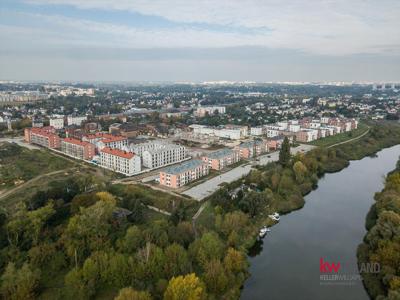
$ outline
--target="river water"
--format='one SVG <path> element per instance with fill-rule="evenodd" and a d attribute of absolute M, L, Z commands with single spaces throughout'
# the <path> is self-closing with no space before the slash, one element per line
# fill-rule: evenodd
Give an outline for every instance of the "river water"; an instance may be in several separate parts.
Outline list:
<path fill-rule="evenodd" d="M 278 224 L 272 227 L 270 233 L 250 252 L 250 276 L 243 288 L 241 299 L 249 300 L 264 299 L 328 299 L 369 299 L 361 281 L 358 277 L 356 250 L 365 235 L 365 218 L 373 202 L 374 193 L 382 190 L 384 176 L 394 168 L 400 154 L 400 145 L 379 151 L 376 157 L 367 157 L 358 161 L 351 161 L 349 167 L 337 173 L 327 174 L 320 180 L 318 188 L 305 197 L 306 203 L 302 209 L 283 216 Z M 329 273 L 326 264 L 341 263 L 338 272 Z M 333 274 L 341 275 L 340 279 L 324 276 Z M 323 262 L 321 270 L 321 257 Z"/>

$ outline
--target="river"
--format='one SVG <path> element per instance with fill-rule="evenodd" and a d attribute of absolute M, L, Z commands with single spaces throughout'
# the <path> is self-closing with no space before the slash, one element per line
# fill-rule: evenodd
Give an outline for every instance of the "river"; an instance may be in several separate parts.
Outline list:
<path fill-rule="evenodd" d="M 305 197 L 306 203 L 302 209 L 282 216 L 279 223 L 271 228 L 271 232 L 258 244 L 253 248 L 250 254 L 250 276 L 243 288 L 241 299 L 247 300 L 268 299 L 322 299 L 326 300 L 333 299 L 369 299 L 361 281 L 358 277 L 356 251 L 366 232 L 365 227 L 365 218 L 373 202 L 374 193 L 380 191 L 384 185 L 383 178 L 389 171 L 393 170 L 400 154 L 400 145 L 379 151 L 376 157 L 367 157 L 357 161 L 352 161 L 348 167 L 337 173 L 327 174 L 319 181 L 318 188 Z M 324 263 L 340 263 L 339 273 L 323 273 L 324 266 L 320 271 L 320 261 L 321 257 Z M 342 276 L 340 280 L 328 279 L 319 277 L 327 274 L 338 274 Z"/>

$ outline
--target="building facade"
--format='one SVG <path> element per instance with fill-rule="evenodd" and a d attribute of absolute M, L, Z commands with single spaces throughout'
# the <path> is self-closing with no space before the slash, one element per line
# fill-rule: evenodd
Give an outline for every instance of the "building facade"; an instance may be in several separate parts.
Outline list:
<path fill-rule="evenodd" d="M 55 148 L 60 148 L 60 140 L 59 136 L 55 133 L 55 129 L 50 126 L 46 126 L 48 127 L 36 128 L 37 127 L 29 128 L 25 128 L 24 133 L 24 138 L 26 142 L 39 145 L 48 148 L 57 149 Z"/>
<path fill-rule="evenodd" d="M 55 118 L 50 118 L 50 126 L 51 126 L 58 130 L 64 128 L 64 118 L 62 117 L 59 117 Z"/>
<path fill-rule="evenodd" d="M 75 116 L 69 115 L 67 118 L 67 124 L 68 126 L 73 125 L 81 126 L 83 122 L 87 120 L 87 117 L 85 116 Z"/>
<path fill-rule="evenodd" d="M 100 165 L 105 168 L 123 174 L 127 176 L 131 176 L 140 172 L 141 170 L 141 164 L 140 157 L 131 152 L 124 151 L 119 149 L 112 149 L 107 147 L 100 150 Z"/>
<path fill-rule="evenodd" d="M 159 178 L 160 184 L 169 187 L 174 188 L 178 188 L 187 184 L 190 182 L 198 179 L 209 174 L 209 169 L 208 165 L 204 162 L 200 160 L 191 160 L 186 162 L 166 168 L 160 171 Z"/>
<path fill-rule="evenodd" d="M 182 161 L 187 157 L 186 147 L 180 145 L 170 144 L 165 144 L 157 143 L 153 149 L 144 150 L 141 155 L 142 157 L 143 166 L 149 168 L 156 168 Z"/>
<path fill-rule="evenodd" d="M 240 160 L 240 155 L 239 151 L 230 149 L 222 149 L 217 151 L 209 153 L 206 155 L 202 157 L 202 159 L 209 167 L 210 168 L 216 170 L 221 170 L 227 166 L 228 166 L 237 162 Z"/>
<path fill-rule="evenodd" d="M 61 142 L 61 151 L 70 156 L 80 159 L 88 160 L 92 159 L 95 154 L 95 146 L 92 144 L 88 142 L 83 142 L 79 140 L 71 138 L 64 138 Z"/>

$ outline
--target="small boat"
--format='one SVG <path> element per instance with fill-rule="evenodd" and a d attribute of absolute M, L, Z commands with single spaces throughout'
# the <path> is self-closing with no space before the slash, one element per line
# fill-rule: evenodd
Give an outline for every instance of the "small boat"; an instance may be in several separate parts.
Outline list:
<path fill-rule="evenodd" d="M 273 214 L 269 215 L 270 218 L 275 221 L 279 221 L 280 219 L 280 215 L 276 212 Z"/>
<path fill-rule="evenodd" d="M 267 233 L 268 232 L 270 232 L 270 229 L 266 226 L 265 226 L 261 228 L 259 233 L 259 237 L 261 238 L 265 236 Z"/>

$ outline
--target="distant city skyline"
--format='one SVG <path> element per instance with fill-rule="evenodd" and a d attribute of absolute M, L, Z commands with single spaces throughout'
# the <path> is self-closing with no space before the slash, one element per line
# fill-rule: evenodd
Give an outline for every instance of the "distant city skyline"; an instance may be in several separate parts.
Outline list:
<path fill-rule="evenodd" d="M 0 7 L 0 80 L 84 81 L 235 81 L 310 82 L 337 81 L 400 82 L 400 2 L 393 0 L 374 1 L 370 0 L 345 1 L 341 0 L 322 1 L 274 0 L 242 0 L 197 1 L 191 0 L 152 1 L 58 0 L 2 0 Z"/>

